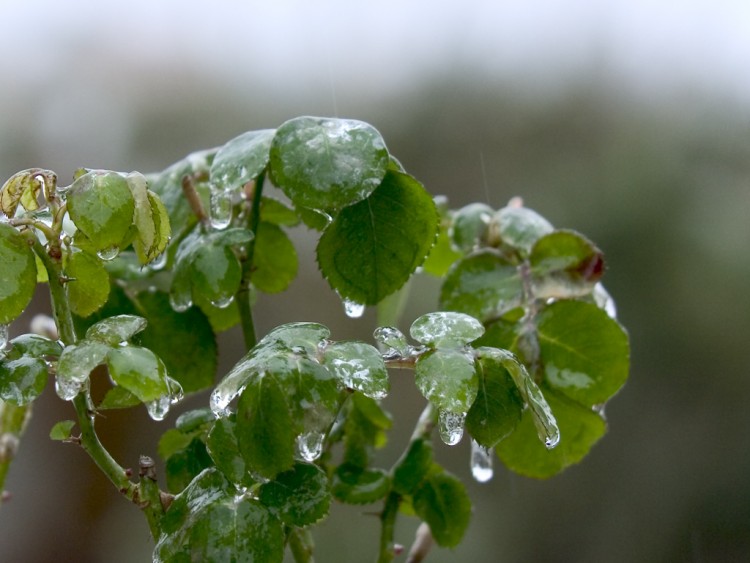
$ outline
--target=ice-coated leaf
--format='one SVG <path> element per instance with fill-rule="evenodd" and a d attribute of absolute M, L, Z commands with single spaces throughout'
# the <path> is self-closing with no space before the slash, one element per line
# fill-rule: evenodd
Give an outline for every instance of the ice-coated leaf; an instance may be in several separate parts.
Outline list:
<path fill-rule="evenodd" d="M 294 446 L 300 423 L 293 419 L 287 402 L 286 391 L 273 375 L 265 375 L 250 382 L 240 396 L 237 412 L 236 431 L 240 452 L 247 465 L 248 469 L 270 479 L 275 477 L 278 473 L 290 469 L 294 463 Z"/>
<path fill-rule="evenodd" d="M 532 272 L 534 296 L 538 298 L 567 298 L 588 295 L 604 273 L 604 261 L 602 252 L 587 239 L 574 231 L 558 230 L 541 237 L 533 246 L 529 260 Z"/>
<path fill-rule="evenodd" d="M 107 301 L 110 290 L 110 284 L 109 275 L 99 259 L 85 252 L 75 252 L 68 256 L 65 266 L 65 274 L 70 280 L 67 287 L 69 303 L 73 313 L 81 317 L 87 317 L 101 308 Z"/>
<path fill-rule="evenodd" d="M 0 399 L 21 406 L 29 403 L 36 399 L 42 392 L 46 385 L 48 374 L 47 366 L 43 360 L 29 356 L 23 356 L 15 360 L 5 359 L 0 362 Z"/>
<path fill-rule="evenodd" d="M 303 348 L 309 356 L 314 356 L 317 354 L 319 347 L 330 335 L 330 330 L 323 325 L 317 323 L 307 322 L 296 322 L 281 325 L 273 329 L 261 340 L 260 344 L 266 344 L 276 342 L 282 344 L 290 349 L 297 347 Z"/>
<path fill-rule="evenodd" d="M 338 411 L 340 398 L 338 381 L 332 373 L 315 361 L 302 357 L 293 357 L 290 365 L 292 369 L 285 373 L 277 373 L 283 378 L 283 382 L 288 398 L 292 416 L 294 420 L 301 424 L 301 433 L 315 432 L 321 434 L 325 434 L 332 423 Z"/>
<path fill-rule="evenodd" d="M 404 285 L 414 271 L 424 260 L 435 240 L 438 218 L 433 200 L 418 182 L 406 174 L 389 171 L 378 188 L 365 200 L 342 210 L 320 238 L 317 249 L 317 257 L 321 271 L 331 285 L 343 298 L 366 305 L 374 305 Z"/>
<path fill-rule="evenodd" d="M 393 475 L 393 488 L 398 494 L 407 495 L 413 494 L 416 489 L 427 475 L 433 464 L 433 446 L 431 441 L 423 439 L 418 439 L 411 442 L 409 448 L 396 465 Z"/>
<path fill-rule="evenodd" d="M 59 357 L 63 349 L 62 345 L 58 342 L 37 334 L 23 334 L 11 340 L 10 343 L 11 348 L 6 352 L 6 356 L 11 359 L 17 359 L 24 355 L 40 358 L 47 357 Z"/>
<path fill-rule="evenodd" d="M 440 307 L 447 310 L 463 312 L 482 321 L 497 317 L 519 305 L 523 294 L 523 285 L 518 269 L 495 251 L 488 249 L 473 254 L 455 263 L 451 268 L 443 282 L 440 294 Z"/>
<path fill-rule="evenodd" d="M 277 293 L 286 290 L 297 274 L 298 266 L 297 253 L 291 241 L 281 228 L 274 224 L 262 221 L 259 225 L 256 235 L 253 263 L 252 284 L 258 289 L 267 293 Z"/>
<path fill-rule="evenodd" d="M 344 463 L 337 468 L 332 478 L 332 493 L 339 501 L 349 504 L 366 504 L 378 501 L 386 496 L 390 490 L 390 479 L 386 471 L 378 468 L 364 469 L 356 465 Z"/>
<path fill-rule="evenodd" d="M 413 495 L 413 507 L 418 516 L 429 525 L 431 533 L 437 544 L 443 547 L 454 547 L 459 544 L 468 526 L 471 514 L 471 502 L 461 481 L 446 472 L 435 472 L 428 475 L 422 482 Z"/>
<path fill-rule="evenodd" d="M 222 417 L 216 420 L 207 437 L 206 444 L 208 452 L 218 469 L 233 483 L 245 483 L 250 480 L 244 460 L 240 452 L 237 439 L 235 417 Z"/>
<path fill-rule="evenodd" d="M 255 562 L 282 563 L 284 547 L 284 536 L 281 522 L 256 500 L 236 495 L 236 491 L 216 469 L 210 468 L 198 475 L 183 492 L 177 495 L 162 520 L 162 533 L 154 551 L 154 563 L 190 561 L 208 561 L 219 563 L 248 563 Z"/>
<path fill-rule="evenodd" d="M 200 247 L 195 250 L 192 261 L 192 285 L 194 293 L 199 293 L 213 303 L 223 304 L 233 297 L 239 288 L 242 275 L 242 268 L 236 256 L 228 246 L 216 246 L 208 244 Z"/>
<path fill-rule="evenodd" d="M 351 341 L 334 343 L 326 347 L 323 359 L 323 363 L 345 387 L 361 392 L 370 397 L 377 399 L 383 399 L 387 394 L 390 387 L 386 367 L 381 355 L 373 346 L 362 342 Z"/>
<path fill-rule="evenodd" d="M 327 515 L 331 499 L 327 475 L 314 464 L 296 463 L 293 468 L 277 475 L 275 479 L 261 486 L 258 492 L 259 501 L 283 522 L 289 526 L 304 527 L 315 523 Z"/>
<path fill-rule="evenodd" d="M 210 181 L 219 188 L 225 190 L 240 190 L 244 184 L 256 178 L 268 164 L 270 147 L 276 131 L 272 129 L 248 131 L 229 141 L 219 149 L 214 158 L 210 170 Z"/>
<path fill-rule="evenodd" d="M 498 364 L 505 368 L 513 380 L 530 413 L 537 432 L 538 439 L 549 449 L 556 447 L 560 439 L 560 431 L 555 417 L 541 390 L 524 366 L 512 353 L 507 350 L 493 348 L 479 347 L 475 353 L 480 360 Z"/>
<path fill-rule="evenodd" d="M 65 420 L 56 423 L 52 428 L 49 435 L 51 440 L 60 441 L 66 440 L 71 437 L 71 432 L 76 423 L 71 420 Z"/>
<path fill-rule="evenodd" d="M 107 354 L 107 364 L 110 375 L 115 382 L 132 393 L 143 402 L 150 402 L 169 394 L 170 390 L 166 379 L 167 373 L 166 368 L 160 358 L 147 348 L 135 346 L 126 346 L 118 348 L 111 348 Z"/>
<path fill-rule="evenodd" d="M 554 413 L 560 428 L 560 443 L 553 449 L 548 449 L 536 437 L 537 432 L 533 420 L 533 412 L 526 410 L 519 425 L 512 434 L 496 446 L 497 455 L 509 469 L 525 476 L 542 479 L 553 476 L 572 464 L 578 463 L 604 434 L 606 430 L 606 423 L 596 412 L 555 393 L 544 389 L 544 395 Z"/>
<path fill-rule="evenodd" d="M 468 354 L 462 351 L 448 348 L 435 350 L 424 354 L 417 361 L 415 371 L 415 383 L 423 395 L 438 408 L 453 413 L 466 413 L 476 398 L 478 390 L 478 381 L 473 358 Z"/>
<path fill-rule="evenodd" d="M 520 251 L 524 254 L 528 254 L 538 239 L 554 230 L 552 225 L 543 217 L 536 212 L 528 208 L 522 207 L 507 206 L 497 211 L 492 220 L 494 228 L 502 243 Z"/>
<path fill-rule="evenodd" d="M 476 361 L 479 386 L 477 397 L 468 412 L 466 419 L 466 428 L 477 443 L 486 448 L 493 447 L 512 432 L 520 421 L 524 406 L 522 397 L 512 378 L 504 366 L 490 357 L 480 356 Z"/>
<path fill-rule="evenodd" d="M 146 264 L 152 261 L 165 250 L 170 238 L 171 231 L 167 209 L 157 194 L 147 189 L 147 185 L 145 177 L 139 173 L 135 172 L 128 175 L 127 179 L 132 191 L 135 203 L 134 222 L 137 232 L 133 245 L 140 263 Z"/>
<path fill-rule="evenodd" d="M 57 179 L 55 173 L 49 170 L 35 168 L 20 171 L 7 180 L 0 190 L 0 211 L 10 218 L 14 217 L 19 204 L 27 211 L 33 211 L 39 208 L 38 198 L 43 187 L 46 199 L 55 188 Z"/>
<path fill-rule="evenodd" d="M 454 246 L 462 252 L 467 253 L 477 248 L 483 240 L 486 240 L 490 222 L 495 212 L 492 208 L 483 203 L 472 203 L 454 212 L 450 232 L 450 239 Z"/>
<path fill-rule="evenodd" d="M 460 348 L 481 337 L 484 332 L 484 327 L 478 320 L 466 314 L 454 312 L 436 312 L 423 315 L 416 319 L 411 326 L 410 331 L 412 338 L 427 346 L 438 348 Z"/>
<path fill-rule="evenodd" d="M 553 303 L 542 310 L 537 319 L 537 327 L 542 367 L 545 381 L 553 388 L 581 404 L 588 406 L 604 403 L 619 390 L 627 378 L 629 370 L 629 337 L 622 327 L 603 310 L 594 304 L 568 300 Z"/>
<path fill-rule="evenodd" d="M 128 341 L 136 334 L 144 330 L 147 325 L 147 320 L 140 316 L 125 314 L 106 318 L 92 325 L 86 332 L 86 339 L 98 341 L 114 346 Z"/>
<path fill-rule="evenodd" d="M 377 188 L 385 175 L 389 160 L 388 152 L 380 133 L 370 125 L 360 121 L 334 118 L 299 117 L 283 123 L 277 130 L 271 146 L 270 157 L 270 171 L 272 180 L 296 205 L 320 210 L 341 209 L 365 199 Z"/>
<path fill-rule="evenodd" d="M 104 363 L 107 354 L 110 348 L 107 344 L 94 340 L 84 340 L 75 345 L 69 345 L 65 347 L 58 361 L 56 379 L 56 391 L 63 400 L 72 400 L 78 393 L 89 377 L 91 371 L 99 365 Z"/>
<path fill-rule="evenodd" d="M 25 238 L 14 228 L 4 223 L 0 223 L 0 263 L 2 267 L 0 271 L 0 325 L 8 324 L 21 314 L 33 297 L 37 279 L 37 273 L 35 256 Z"/>
<path fill-rule="evenodd" d="M 114 171 L 91 171 L 76 179 L 67 194 L 68 211 L 72 220 L 97 250 L 105 250 L 120 247 L 133 223 L 135 206 L 133 197 L 127 181 L 124 176 Z"/>
<path fill-rule="evenodd" d="M 192 432 L 213 423 L 215 420 L 213 413 L 207 406 L 186 411 L 179 415 L 175 423 L 175 428 L 184 433 Z"/>

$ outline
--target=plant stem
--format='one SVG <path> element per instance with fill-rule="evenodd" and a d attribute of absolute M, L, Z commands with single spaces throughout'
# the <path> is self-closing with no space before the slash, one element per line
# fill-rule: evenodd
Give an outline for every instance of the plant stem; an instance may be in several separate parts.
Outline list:
<path fill-rule="evenodd" d="M 252 195 L 251 211 L 249 221 L 249 228 L 253 235 L 253 239 L 247 244 L 246 253 L 242 263 L 242 279 L 236 298 L 239 309 L 242 329 L 246 350 L 252 349 L 257 343 L 257 337 L 253 320 L 251 298 L 251 279 L 253 271 L 253 265 L 255 242 L 260 222 L 260 211 L 265 172 L 261 172 L 256 180 Z"/>
<path fill-rule="evenodd" d="M 314 547 L 314 543 L 310 529 L 292 528 L 288 534 L 288 544 L 295 563 L 314 563 L 313 553 Z"/>
<path fill-rule="evenodd" d="M 120 466 L 101 443 L 95 429 L 93 407 L 87 386 L 72 401 L 77 416 L 80 433 L 80 444 L 98 467 L 124 496 L 144 510 L 154 538 L 159 539 L 159 517 L 164 511 L 159 498 L 159 492 L 155 481 L 150 474 L 138 485 L 130 481 L 131 472 Z M 62 277 L 61 264 L 49 255 L 39 241 L 35 239 L 34 249 L 44 264 L 48 274 L 53 313 L 61 341 L 66 345 L 73 345 L 78 341 Z"/>

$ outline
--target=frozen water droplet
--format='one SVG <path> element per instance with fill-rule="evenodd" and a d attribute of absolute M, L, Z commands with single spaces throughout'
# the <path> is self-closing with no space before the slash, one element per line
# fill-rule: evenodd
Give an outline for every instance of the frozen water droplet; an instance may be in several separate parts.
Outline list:
<path fill-rule="evenodd" d="M 351 318 L 360 318 L 364 313 L 365 305 L 346 299 L 345 298 L 343 302 L 346 315 Z"/>
<path fill-rule="evenodd" d="M 408 343 L 403 333 L 395 327 L 379 327 L 374 332 L 373 336 L 377 341 L 386 347 L 385 353 L 397 353 L 403 357 L 410 355 L 411 347 Z"/>
<path fill-rule="evenodd" d="M 180 383 L 171 377 L 167 376 L 166 381 L 168 392 L 171 404 L 175 404 L 181 401 L 184 397 L 184 392 L 182 387 Z"/>
<path fill-rule="evenodd" d="M 222 309 L 229 307 L 234 300 L 234 295 L 229 295 L 229 296 L 212 300 L 211 299 L 211 304 L 215 307 Z"/>
<path fill-rule="evenodd" d="M 189 292 L 181 293 L 183 292 L 173 292 L 169 294 L 169 301 L 171 306 L 173 310 L 179 313 L 184 312 L 192 306 L 192 300 L 191 296 Z"/>
<path fill-rule="evenodd" d="M 458 444 L 463 436 L 466 413 L 455 413 L 443 409 L 439 411 L 438 424 L 438 428 L 441 439 L 447 445 L 452 446 Z"/>
<path fill-rule="evenodd" d="M 167 260 L 167 253 L 162 251 L 162 254 L 158 255 L 154 260 L 149 263 L 149 268 L 153 271 L 157 271 L 161 270 L 166 266 Z"/>
<path fill-rule="evenodd" d="M 485 448 L 472 439 L 471 442 L 471 454 L 470 463 L 472 475 L 477 482 L 484 483 L 493 478 L 493 469 L 492 448 Z"/>
<path fill-rule="evenodd" d="M 5 324 L 0 324 L 0 350 L 4 349 L 7 345 L 9 337 L 9 325 Z"/>
<path fill-rule="evenodd" d="M 298 435 L 296 441 L 296 456 L 304 461 L 311 462 L 319 458 L 322 453 L 323 449 L 324 434 L 318 431 L 311 431 Z"/>
<path fill-rule="evenodd" d="M 82 389 L 83 382 L 64 377 L 57 376 L 55 380 L 55 388 L 56 392 L 60 398 L 66 401 L 70 401 L 74 399 Z"/>
<path fill-rule="evenodd" d="M 156 421 L 160 421 L 164 419 L 168 413 L 171 405 L 171 397 L 167 394 L 155 400 L 145 403 L 149 416 Z"/>
<path fill-rule="evenodd" d="M 108 261 L 114 260 L 119 254 L 120 250 L 118 246 L 113 246 L 108 248 L 100 250 L 96 253 L 101 260 Z"/>
<path fill-rule="evenodd" d="M 606 312 L 610 318 L 616 319 L 617 314 L 615 302 L 601 283 L 597 283 L 594 288 L 592 295 L 597 306 Z"/>
<path fill-rule="evenodd" d="M 212 188 L 210 195 L 210 211 L 209 213 L 211 226 L 217 230 L 221 230 L 225 229 L 230 225 L 232 217 L 232 194 L 228 191 L 220 189 Z"/>

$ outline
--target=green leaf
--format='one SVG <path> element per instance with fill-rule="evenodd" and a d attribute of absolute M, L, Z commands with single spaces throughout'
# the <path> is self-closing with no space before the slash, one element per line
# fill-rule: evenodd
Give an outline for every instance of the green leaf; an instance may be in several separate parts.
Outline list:
<path fill-rule="evenodd" d="M 51 440 L 59 441 L 63 441 L 69 439 L 71 435 L 71 432 L 76 423 L 75 421 L 69 420 L 65 420 L 56 423 L 52 428 L 49 435 Z"/>
<path fill-rule="evenodd" d="M 333 288 L 344 298 L 367 305 L 374 305 L 401 287 L 424 259 L 434 242 L 437 228 L 437 217 L 434 202 L 420 184 L 408 175 L 389 171 L 378 188 L 365 200 L 342 210 L 320 238 L 317 250 L 317 256 L 321 271 Z"/>
<path fill-rule="evenodd" d="M 207 469 L 196 477 L 185 490 L 176 497 L 162 520 L 162 532 L 154 552 L 154 562 L 159 563 L 182 561 L 208 561 L 219 563 L 281 562 L 283 558 L 284 536 L 281 523 L 259 502 L 236 494 L 236 490 L 214 469 Z"/>
<path fill-rule="evenodd" d="M 147 264 L 153 260 L 166 249 L 171 234 L 168 213 L 164 204 L 155 193 L 147 189 L 146 178 L 138 172 L 134 172 L 127 175 L 127 180 L 132 192 L 135 204 L 134 215 L 134 224 L 138 233 L 133 243 L 134 248 L 141 264 Z"/>
<path fill-rule="evenodd" d="M 502 243 L 524 254 L 528 255 L 536 241 L 543 236 L 553 231 L 552 225 L 543 217 L 529 208 L 508 206 L 497 211 L 492 221 L 497 235 Z"/>
<path fill-rule="evenodd" d="M 466 415 L 466 428 L 474 440 L 486 448 L 491 448 L 510 434 L 520 422 L 524 404 L 521 395 L 512 378 L 504 366 L 490 357 L 480 357 L 476 361 L 479 386 L 477 397 Z"/>
<path fill-rule="evenodd" d="M 270 155 L 270 171 L 272 180 L 296 205 L 320 210 L 341 209 L 365 199 L 377 188 L 384 176 L 389 162 L 389 156 L 382 137 L 373 127 L 360 121 L 330 118 L 300 117 L 286 122 L 279 127 L 273 140 Z"/>
<path fill-rule="evenodd" d="M 195 431 L 212 424 L 216 420 L 210 408 L 204 407 L 199 408 L 187 411 L 180 414 L 175 422 L 175 428 L 181 432 L 186 433 Z"/>
<path fill-rule="evenodd" d="M 147 325 L 147 320 L 140 316 L 124 314 L 106 318 L 92 325 L 86 332 L 86 339 L 105 343 L 111 346 L 116 346 L 123 342 L 127 342 L 136 334 L 144 330 Z"/>
<path fill-rule="evenodd" d="M 14 404 L 18 406 L 26 405 L 36 399 L 43 391 L 46 385 L 48 375 L 47 366 L 43 360 L 29 356 L 24 356 L 14 360 L 5 359 L 0 362 L 0 399 Z"/>
<path fill-rule="evenodd" d="M 344 463 L 337 468 L 332 479 L 332 493 L 339 501 L 349 504 L 366 504 L 378 501 L 386 496 L 390 490 L 390 479 L 386 471 L 378 468 L 370 469 L 364 469 L 356 465 Z"/>
<path fill-rule="evenodd" d="M 240 451 L 249 469 L 269 479 L 294 466 L 294 445 L 297 434 L 296 425 L 288 406 L 284 387 L 278 382 L 276 377 L 270 374 L 257 378 L 250 382 L 240 396 L 237 412 L 236 431 Z"/>
<path fill-rule="evenodd" d="M 361 392 L 370 397 L 377 399 L 383 399 L 387 394 L 390 387 L 386 367 L 381 355 L 373 346 L 359 341 L 333 343 L 326 347 L 323 357 L 323 365 L 328 368 L 345 387 Z"/>
<path fill-rule="evenodd" d="M 253 266 L 252 283 L 258 289 L 267 293 L 277 293 L 286 290 L 297 274 L 298 266 L 297 254 L 293 244 L 283 230 L 274 224 L 262 221 L 259 225 L 256 235 L 255 248 L 253 258 Z"/>
<path fill-rule="evenodd" d="M 446 275 L 453 263 L 457 261 L 462 255 L 453 249 L 446 225 L 441 221 L 436 241 L 429 253 L 422 266 L 423 271 L 431 275 L 442 278 Z"/>
<path fill-rule="evenodd" d="M 107 355 L 107 363 L 110 375 L 115 382 L 132 393 L 143 402 L 155 401 L 170 392 L 166 379 L 167 373 L 163 362 L 149 349 L 136 346 L 126 346 L 124 347 L 110 349 Z"/>
<path fill-rule="evenodd" d="M 349 412 L 344 424 L 345 462 L 364 468 L 369 465 L 369 451 L 371 447 L 379 448 L 385 446 L 387 439 L 386 431 L 392 427 L 392 421 L 390 415 L 373 399 L 361 394 L 357 393 L 351 396 L 348 404 Z"/>
<path fill-rule="evenodd" d="M 430 347 L 441 348 L 460 348 L 481 337 L 484 332 L 484 327 L 479 321 L 469 315 L 453 312 L 436 312 L 423 315 L 416 319 L 410 327 L 410 335 L 420 343 Z"/>
<path fill-rule="evenodd" d="M 446 472 L 430 473 L 416 491 L 413 498 L 413 507 L 418 516 L 429 525 L 431 532 L 437 544 L 443 547 L 454 547 L 458 545 L 463 537 L 469 522 L 471 513 L 471 502 L 461 481 Z"/>
<path fill-rule="evenodd" d="M 108 390 L 101 402 L 97 406 L 97 410 L 105 410 L 129 408 L 141 404 L 140 400 L 128 390 L 122 387 L 115 386 Z"/>
<path fill-rule="evenodd" d="M 313 524 L 326 516 L 329 509 L 331 497 L 326 474 L 313 464 L 296 463 L 292 469 L 279 474 L 275 479 L 261 486 L 258 492 L 258 500 L 283 522 L 289 526 L 303 527 Z"/>
<path fill-rule="evenodd" d="M 167 488 L 171 493 L 178 493 L 186 488 L 195 477 L 205 469 L 213 466 L 213 461 L 206 451 L 206 447 L 202 440 L 195 438 L 190 441 L 186 447 L 178 451 L 172 453 L 166 460 L 165 469 Z"/>
<path fill-rule="evenodd" d="M 547 401 L 554 412 L 560 429 L 560 443 L 553 449 L 547 449 L 536 437 L 536 431 L 531 410 L 526 410 L 519 425 L 511 435 L 496 446 L 497 455 L 509 469 L 525 476 L 542 479 L 551 477 L 571 465 L 579 462 L 606 432 L 606 423 L 597 413 L 549 390 L 545 389 L 544 394 Z"/>
<path fill-rule="evenodd" d="M 142 334 L 141 343 L 159 356 L 166 366 L 168 373 L 178 381 L 186 393 L 192 393 L 209 387 L 213 384 L 216 373 L 218 352 L 215 336 L 206 316 L 198 309 L 192 308 L 182 313 L 175 312 L 170 305 L 168 295 L 162 292 L 151 292 L 147 291 L 138 294 L 135 301 L 138 307 L 149 320 L 149 324 Z"/>
<path fill-rule="evenodd" d="M 272 129 L 249 131 L 231 140 L 219 149 L 214 158 L 210 170 L 210 179 L 218 189 L 229 190 L 240 190 L 244 184 L 256 178 L 268 164 L 270 147 L 276 131 Z"/>
<path fill-rule="evenodd" d="M 262 221 L 281 226 L 295 226 L 299 224 L 300 219 L 296 211 L 292 209 L 280 201 L 269 197 L 262 197 L 261 206 L 261 211 L 260 216 Z"/>
<path fill-rule="evenodd" d="M 236 432 L 235 417 L 221 417 L 216 420 L 207 437 L 206 446 L 209 454 L 218 468 L 231 482 L 247 484 L 250 480 L 245 462 L 240 452 Z"/>
<path fill-rule="evenodd" d="M 440 307 L 447 310 L 463 312 L 482 321 L 497 317 L 519 305 L 523 294 L 523 284 L 517 268 L 493 250 L 487 249 L 471 255 L 455 263 L 444 280 L 440 294 Z"/>
<path fill-rule="evenodd" d="M 619 324 L 594 304 L 565 300 L 553 303 L 540 312 L 537 318 L 537 327 L 542 367 L 545 380 L 550 386 L 583 405 L 591 406 L 603 403 L 616 393 L 627 379 L 629 368 L 629 344 L 627 334 Z"/>
<path fill-rule="evenodd" d="M 0 325 L 8 324 L 22 313 L 33 297 L 37 279 L 35 255 L 32 251 L 25 237 L 9 225 L 0 222 L 0 263 L 2 267 L 0 271 Z"/>
<path fill-rule="evenodd" d="M 67 286 L 69 303 L 73 313 L 81 317 L 87 317 L 101 308 L 107 301 L 110 290 L 110 284 L 109 275 L 99 259 L 85 252 L 74 252 L 67 257 L 65 268 L 65 273 L 70 279 Z"/>
<path fill-rule="evenodd" d="M 106 250 L 120 247 L 133 222 L 135 205 L 133 196 L 126 179 L 119 173 L 107 171 L 91 171 L 75 180 L 67 195 L 67 208 L 72 220 L 97 250 Z"/>
<path fill-rule="evenodd" d="M 58 361 L 56 379 L 56 389 L 58 396 L 64 400 L 70 401 L 77 395 L 84 385 L 93 369 L 104 362 L 110 347 L 104 343 L 93 340 L 84 340 L 75 345 L 69 345 L 65 347 Z"/>
<path fill-rule="evenodd" d="M 439 349 L 424 354 L 417 360 L 415 371 L 415 383 L 424 396 L 439 409 L 455 413 L 466 413 L 476 398 L 478 390 L 478 379 L 475 369 L 473 357 L 465 352 L 453 349 Z"/>
<path fill-rule="evenodd" d="M 481 242 L 486 242 L 489 226 L 495 212 L 492 208 L 483 203 L 472 203 L 460 209 L 454 213 L 450 233 L 451 241 L 455 247 L 463 253 L 467 253 L 472 251 L 479 247 Z"/>
<path fill-rule="evenodd" d="M 543 236 L 533 246 L 529 260 L 532 270 L 534 295 L 538 298 L 567 298 L 589 295 L 604 272 L 604 262 L 602 252 L 587 239 L 574 231 L 558 230 Z"/>
<path fill-rule="evenodd" d="M 194 433 L 184 433 L 174 428 L 168 430 L 160 437 L 158 445 L 158 452 L 160 457 L 164 460 L 168 460 L 171 456 L 188 447 L 188 446 L 197 435 Z"/>
<path fill-rule="evenodd" d="M 49 197 L 50 191 L 54 191 L 56 184 L 56 175 L 52 171 L 35 168 L 25 170 L 17 173 L 7 180 L 0 190 L 0 209 L 7 217 L 11 218 L 15 216 L 19 203 L 26 211 L 33 211 L 39 209 L 38 198 L 44 186 L 45 198 Z"/>
<path fill-rule="evenodd" d="M 393 490 L 398 493 L 404 495 L 412 495 L 417 488 L 427 475 L 431 468 L 433 463 L 433 446 L 431 441 L 422 439 L 417 439 L 412 441 L 407 451 L 397 463 L 393 475 Z"/>

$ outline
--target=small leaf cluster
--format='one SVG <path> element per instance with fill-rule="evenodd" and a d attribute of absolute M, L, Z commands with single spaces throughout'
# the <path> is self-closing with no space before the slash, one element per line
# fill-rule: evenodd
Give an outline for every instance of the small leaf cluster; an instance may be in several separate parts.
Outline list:
<path fill-rule="evenodd" d="M 629 338 L 615 318 L 614 303 L 600 282 L 605 269 L 602 251 L 579 232 L 558 228 L 516 199 L 499 210 L 478 202 L 452 212 L 444 198 L 430 196 L 390 153 L 378 130 L 359 120 L 303 116 L 275 128 L 243 133 L 220 147 L 194 153 L 155 175 L 80 169 L 69 187 L 59 187 L 54 172 L 33 168 L 14 175 L 0 189 L 0 326 L 12 322 L 27 308 L 38 282 L 48 284 L 61 339 L 26 334 L 1 345 L 0 399 L 23 406 L 37 398 L 52 372 L 59 397 L 75 402 L 84 441 L 94 435 L 90 412 L 145 404 L 151 417 L 160 421 L 184 394 L 210 389 L 209 406 L 183 413 L 157 447 L 165 462 L 169 509 L 160 510 L 143 502 L 156 542 L 154 561 L 281 561 L 288 545 L 297 561 L 309 561 L 308 529 L 327 516 L 332 502 L 382 505 L 380 561 L 393 559 L 395 519 L 401 514 L 418 517 L 439 546 L 456 547 L 468 527 L 472 504 L 462 483 L 434 461 L 432 435 L 435 430 L 445 444 L 455 445 L 467 431 L 472 441 L 472 470 L 480 469 L 482 482 L 491 476 L 493 450 L 509 469 L 530 477 L 547 478 L 580 461 L 605 432 L 604 405 L 624 384 L 629 370 Z M 361 341 L 333 341 L 328 327 L 312 322 L 288 322 L 257 338 L 251 312 L 257 292 L 273 294 L 287 290 L 298 273 L 298 256 L 288 230 L 303 226 L 317 237 L 315 253 L 322 276 L 350 308 L 385 307 L 385 297 L 408 299 L 409 279 L 417 272 L 441 278 L 436 311 L 417 318 L 408 330 L 414 345 L 394 326 L 379 327 L 373 334 L 379 348 Z M 375 467 L 375 451 L 384 446 L 393 422 L 381 403 L 390 389 L 388 369 L 410 369 L 427 405 L 404 452 L 390 467 Z M 217 334 L 240 325 L 247 352 L 216 384 Z M 92 372 L 105 365 L 113 385 L 96 405 L 89 392 Z M 59 422 L 50 437 L 69 441 L 75 421 Z M 110 468 L 109 475 L 121 491 L 129 491 L 124 471 Z"/>

